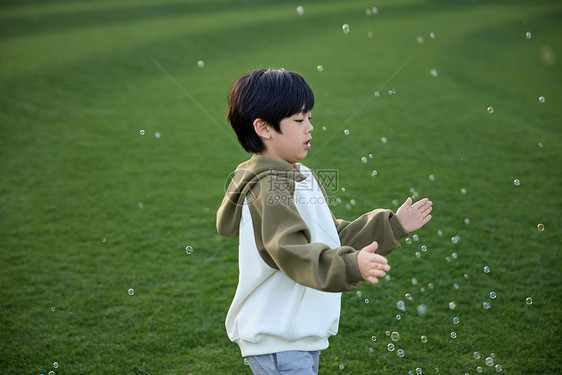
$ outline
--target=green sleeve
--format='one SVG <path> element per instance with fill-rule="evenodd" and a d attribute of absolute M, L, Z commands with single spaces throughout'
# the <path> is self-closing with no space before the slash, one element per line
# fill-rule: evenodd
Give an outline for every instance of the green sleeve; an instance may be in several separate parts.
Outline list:
<path fill-rule="evenodd" d="M 400 239 L 409 234 L 402 226 L 391 210 L 381 209 L 377 209 L 363 215 L 351 222 L 334 218 L 336 226 L 342 245 L 350 246 L 359 250 L 377 240 L 378 245 L 377 254 L 383 255 L 387 255 L 394 249 L 400 247 Z"/>
<path fill-rule="evenodd" d="M 293 201 L 294 182 L 288 179 L 286 188 L 270 193 L 267 188 L 267 178 L 260 180 L 259 197 L 249 205 L 257 248 L 263 260 L 271 267 L 280 270 L 291 279 L 299 284 L 319 290 L 330 292 L 338 292 L 356 289 L 359 285 L 362 279 L 357 263 L 357 251 L 351 246 L 332 248 L 323 243 L 311 243 L 311 237 L 309 228 L 301 217 Z M 279 181 L 275 182 L 279 187 Z"/>

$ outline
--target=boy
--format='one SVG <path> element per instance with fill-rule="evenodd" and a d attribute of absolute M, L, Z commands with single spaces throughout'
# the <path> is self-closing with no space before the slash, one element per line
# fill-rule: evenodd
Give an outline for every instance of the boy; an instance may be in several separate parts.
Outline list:
<path fill-rule="evenodd" d="M 232 238 L 239 237 L 239 283 L 226 319 L 226 328 L 230 339 L 238 344 L 254 374 L 318 374 L 319 351 L 328 347 L 328 337 L 337 333 L 340 313 L 340 292 L 356 289 L 363 280 L 375 284 L 391 269 L 384 256 L 399 245 L 399 239 L 420 228 L 431 219 L 432 204 L 427 198 L 413 204 L 410 198 L 394 213 L 389 210 L 376 209 L 351 222 L 335 219 L 326 203 L 327 197 L 320 183 L 308 168 L 298 162 L 306 156 L 311 146 L 311 113 L 314 103 L 312 90 L 300 75 L 283 70 L 261 69 L 239 78 L 232 88 L 227 117 L 245 150 L 254 154 L 251 159 L 238 166 L 217 214 L 217 229 L 220 234 Z"/>

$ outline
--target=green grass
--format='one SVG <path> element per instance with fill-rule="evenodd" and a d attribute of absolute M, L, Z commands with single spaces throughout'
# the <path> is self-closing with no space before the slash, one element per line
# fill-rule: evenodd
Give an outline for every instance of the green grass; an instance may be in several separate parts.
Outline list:
<path fill-rule="evenodd" d="M 477 365 L 492 373 L 483 360 L 493 352 L 507 374 L 553 374 L 561 372 L 560 223 L 562 83 L 561 64 L 562 6 L 555 1 L 417 1 L 413 0 L 276 2 L 272 1 L 35 1 L 0 1 L 0 249 L 0 373 L 39 374 L 53 370 L 58 374 L 249 374 L 236 345 L 228 341 L 223 322 L 237 283 L 237 243 L 215 234 L 215 213 L 224 192 L 224 181 L 237 164 L 247 158 L 225 119 L 228 89 L 239 75 L 261 67 L 281 67 L 301 73 L 316 93 L 314 144 L 305 162 L 309 167 L 338 169 L 341 204 L 331 207 L 336 216 L 351 219 L 374 207 L 394 208 L 412 192 L 434 200 L 434 219 L 418 233 L 420 238 L 389 255 L 391 280 L 344 294 L 340 330 L 320 359 L 321 374 L 406 374 L 420 366 L 424 373 L 475 374 Z M 404 359 L 387 350 L 386 330 L 401 332 L 395 347 L 405 349 Z M 367 18 L 364 9 L 377 4 L 380 14 Z M 425 317 L 415 313 L 418 303 L 429 307 Z M 397 300 L 406 301 L 406 313 L 396 310 Z M 306 12 L 299 18 L 295 6 L 302 4 Z M 342 23 L 350 24 L 350 34 L 341 33 Z M 423 243 L 429 250 L 415 258 Z M 460 316 L 460 325 L 453 325 L 452 316 Z M 415 301 L 405 300 L 404 293 L 411 293 Z M 363 165 L 361 156 L 374 155 Z M 455 251 L 459 258 L 445 261 Z M 461 236 L 456 245 L 449 238 Z M 473 360 L 474 350 L 483 356 Z"/>

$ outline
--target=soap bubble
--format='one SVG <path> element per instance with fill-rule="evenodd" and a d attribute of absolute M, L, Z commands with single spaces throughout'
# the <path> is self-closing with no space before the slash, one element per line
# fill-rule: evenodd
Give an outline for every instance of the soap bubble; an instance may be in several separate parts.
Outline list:
<path fill-rule="evenodd" d="M 532 35 L 530 31 L 527 31 L 525 35 L 526 37 L 526 39 L 531 39 Z"/>
<path fill-rule="evenodd" d="M 431 39 L 435 39 L 435 35 L 434 32 L 430 32 L 429 36 L 430 36 Z"/>
<path fill-rule="evenodd" d="M 364 302 L 366 304 L 370 303 L 369 302 L 369 299 L 365 299 Z"/>
<path fill-rule="evenodd" d="M 356 205 L 356 200 L 355 199 L 351 199 L 350 202 L 350 204 L 353 205 L 351 206 Z"/>
<path fill-rule="evenodd" d="M 361 157 L 361 162 L 363 163 L 367 163 L 367 157 L 363 157 L 365 156 Z"/>
<path fill-rule="evenodd" d="M 540 103 L 545 103 L 545 98 L 544 96 L 540 96 L 538 100 L 539 100 Z"/>
<path fill-rule="evenodd" d="M 483 309 L 487 310 L 488 309 L 492 306 L 491 305 L 489 302 L 483 302 Z"/>
<path fill-rule="evenodd" d="M 422 374 L 422 369 L 418 367 L 415 371 L 417 372 L 415 373 L 419 375 Z"/>
<path fill-rule="evenodd" d="M 544 224 L 540 223 L 537 225 L 537 230 L 542 232 L 543 230 L 544 232 Z"/>
<path fill-rule="evenodd" d="M 453 244 L 457 244 L 460 239 L 460 236 L 456 235 L 452 237 L 451 238 L 451 243 Z"/>
<path fill-rule="evenodd" d="M 467 193 L 467 189 L 463 187 L 462 189 L 461 187 L 461 192 L 462 194 L 466 194 Z"/>
<path fill-rule="evenodd" d="M 344 364 L 340 364 L 339 367 L 340 370 L 343 370 L 345 368 Z"/>
<path fill-rule="evenodd" d="M 525 301 L 527 305 L 531 305 L 533 302 L 532 298 L 531 297 L 527 297 Z"/>
<path fill-rule="evenodd" d="M 393 343 L 389 343 L 387 346 L 387 350 L 390 351 L 394 351 L 395 347 L 395 346 Z"/>
<path fill-rule="evenodd" d="M 188 246 L 190 245 L 186 246 L 185 251 L 186 249 L 186 254 L 190 255 L 191 254 L 193 253 L 193 249 L 192 246 Z"/>
<path fill-rule="evenodd" d="M 371 340 L 375 342 L 376 341 L 377 341 L 376 335 L 375 337 L 374 334 L 371 338 Z"/>
<path fill-rule="evenodd" d="M 139 132 L 141 136 L 144 135 L 145 135 L 145 130 L 141 129 Z"/>
<path fill-rule="evenodd" d="M 501 372 L 503 369 L 501 365 L 500 364 L 496 364 L 495 369 L 496 372 Z"/>
<path fill-rule="evenodd" d="M 390 281 L 391 279 L 391 277 L 388 273 L 385 277 L 385 280 Z"/>
<path fill-rule="evenodd" d="M 489 295 L 491 299 L 495 299 L 496 298 L 496 294 L 495 291 L 491 291 Z"/>
<path fill-rule="evenodd" d="M 371 9 L 371 11 L 373 15 L 377 15 L 378 13 L 378 8 L 375 6 L 374 5 Z"/>
<path fill-rule="evenodd" d="M 398 349 L 397 352 L 397 356 L 401 358 L 404 357 L 404 353 L 405 354 L 403 349 Z"/>
<path fill-rule="evenodd" d="M 453 321 L 454 324 L 459 324 L 460 322 L 460 321 L 459 317 L 453 317 L 452 321 Z"/>
<path fill-rule="evenodd" d="M 490 271 L 490 267 L 488 266 L 484 266 L 483 271 L 485 273 L 489 273 Z"/>
<path fill-rule="evenodd" d="M 381 141 L 384 145 L 385 144 L 389 141 L 388 140 L 387 138 L 383 136 L 382 138 L 381 136 Z"/>
<path fill-rule="evenodd" d="M 371 176 L 374 177 L 379 173 L 375 170 L 374 169 L 371 173 Z"/>
<path fill-rule="evenodd" d="M 397 341 L 400 339 L 400 335 L 399 332 L 395 331 L 393 332 L 392 332 L 390 336 L 392 341 Z"/>
<path fill-rule="evenodd" d="M 428 339 L 427 336 L 423 335 L 420 337 L 420 341 L 423 343 L 427 343 Z"/>
<path fill-rule="evenodd" d="M 369 154 L 368 156 L 371 160 L 373 158 L 373 154 Z"/>
<path fill-rule="evenodd" d="M 343 23 L 342 28 L 343 33 L 347 34 L 348 32 L 349 34 L 350 28 L 349 24 L 344 24 Z"/>
<path fill-rule="evenodd" d="M 452 259 L 457 259 L 458 257 L 457 253 L 455 252 L 454 251 L 451 255 Z"/>
<path fill-rule="evenodd" d="M 131 288 L 129 289 L 128 290 L 128 294 L 130 295 L 134 295 L 134 290 L 135 289 Z"/>
<path fill-rule="evenodd" d="M 422 44 L 423 42 L 424 41 L 422 36 L 417 36 L 416 39 L 418 44 Z"/>
<path fill-rule="evenodd" d="M 300 17 L 301 16 L 304 14 L 304 7 L 299 5 L 298 7 L 297 5 L 296 11 L 297 9 L 297 13 Z"/>
<path fill-rule="evenodd" d="M 419 239 L 419 235 L 418 234 L 414 234 L 413 236 L 413 240 L 416 241 L 420 240 Z"/>
<path fill-rule="evenodd" d="M 487 357 L 485 360 L 485 364 L 490 367 L 493 366 L 494 362 L 494 359 L 491 357 Z"/>
<path fill-rule="evenodd" d="M 52 370 L 48 372 L 48 375 L 56 375 L 55 371 L 52 371 Z"/>
<path fill-rule="evenodd" d="M 322 129 L 323 131 L 327 131 L 327 127 L 325 126 L 323 126 Z"/>
<path fill-rule="evenodd" d="M 478 373 L 482 373 L 483 371 L 483 370 L 482 366 L 477 366 L 476 370 Z"/>
<path fill-rule="evenodd" d="M 539 142 L 538 144 L 539 148 L 542 148 L 543 146 L 542 142 Z"/>
<path fill-rule="evenodd" d="M 459 284 L 458 283 L 454 283 L 453 286 L 454 289 L 457 290 L 459 289 Z"/>
<path fill-rule="evenodd" d="M 375 91 L 374 94 L 375 97 L 379 97 L 380 96 L 380 92 L 379 91 Z"/>
<path fill-rule="evenodd" d="M 451 261 L 451 259 L 448 255 L 445 259 L 447 263 L 450 263 Z"/>
<path fill-rule="evenodd" d="M 344 135 L 349 135 L 349 133 L 350 133 L 348 129 L 345 129 L 344 131 Z"/>
<path fill-rule="evenodd" d="M 362 292 L 361 291 L 357 291 L 356 294 L 358 297 L 362 297 Z"/>
<path fill-rule="evenodd" d="M 390 336 L 391 332 L 388 330 L 385 332 L 386 336 Z"/>
<path fill-rule="evenodd" d="M 372 38 L 373 37 L 373 33 L 369 31 L 367 34 L 368 38 Z"/>
<path fill-rule="evenodd" d="M 421 254 L 418 250 L 415 254 L 416 258 L 420 258 L 421 256 Z"/>
<path fill-rule="evenodd" d="M 443 236 L 443 232 L 440 228 L 438 231 L 437 229 L 437 234 L 439 237 Z"/>
<path fill-rule="evenodd" d="M 494 108 L 492 106 L 488 106 L 490 107 L 487 107 L 487 112 L 491 114 L 494 112 Z"/>
<path fill-rule="evenodd" d="M 396 305 L 398 310 L 402 311 L 405 311 L 405 305 L 404 301 L 400 300 L 401 301 L 398 301 Z"/>
<path fill-rule="evenodd" d="M 406 293 L 405 296 L 406 299 L 410 301 L 413 301 L 414 299 L 410 293 Z"/>
<path fill-rule="evenodd" d="M 401 320 L 401 315 L 399 314 L 398 313 L 395 317 L 396 320 Z"/>
<path fill-rule="evenodd" d="M 513 183 L 515 186 L 519 186 L 520 184 L 520 180 L 518 179 L 514 179 Z"/>
<path fill-rule="evenodd" d="M 452 339 L 456 339 L 457 336 L 456 331 L 455 333 L 454 331 L 450 333 L 451 340 Z"/>
<path fill-rule="evenodd" d="M 406 244 L 409 244 L 407 245 L 411 244 L 412 241 L 409 237 L 405 239 Z"/>
<path fill-rule="evenodd" d="M 431 181 L 435 181 L 435 177 L 432 173 L 430 176 L 429 174 L 429 180 Z"/>
<path fill-rule="evenodd" d="M 422 252 L 426 252 L 427 250 L 427 246 L 423 245 L 421 247 Z"/>
<path fill-rule="evenodd" d="M 438 75 L 438 71 L 436 69 L 432 69 L 431 68 L 430 73 L 432 77 L 437 77 Z"/>
<path fill-rule="evenodd" d="M 417 285 L 418 281 L 417 282 L 417 278 L 412 278 L 411 281 L 412 285 Z"/>
<path fill-rule="evenodd" d="M 59 366 L 58 362 L 54 362 L 53 364 L 53 368 L 55 368 L 55 369 L 59 367 Z"/>
<path fill-rule="evenodd" d="M 433 287 L 433 283 L 428 283 L 428 287 L 429 289 L 433 289 L 434 285 Z"/>
<path fill-rule="evenodd" d="M 470 224 L 470 219 L 469 218 L 465 218 L 464 221 L 465 224 L 468 225 Z"/>
<path fill-rule="evenodd" d="M 317 70 L 318 72 L 322 72 L 323 70 L 323 66 L 321 65 L 317 65 Z"/>
<path fill-rule="evenodd" d="M 205 62 L 203 60 L 199 60 L 197 63 L 197 64 L 199 68 L 203 68 L 205 66 Z"/>
<path fill-rule="evenodd" d="M 427 314 L 427 310 L 428 310 L 426 305 L 425 304 L 421 304 L 417 306 L 417 311 L 418 315 L 423 316 L 425 316 Z"/>
<path fill-rule="evenodd" d="M 343 186 L 341 189 L 342 192 L 345 192 L 346 190 L 345 186 L 344 188 Z"/>
<path fill-rule="evenodd" d="M 456 307 L 456 303 L 454 301 L 450 301 L 448 305 L 450 310 L 454 310 Z"/>
<path fill-rule="evenodd" d="M 494 360 L 496 356 L 495 353 L 490 353 L 490 357 L 494 358 Z"/>
<path fill-rule="evenodd" d="M 473 358 L 477 360 L 480 359 L 481 356 L 479 352 L 474 352 L 473 354 Z"/>

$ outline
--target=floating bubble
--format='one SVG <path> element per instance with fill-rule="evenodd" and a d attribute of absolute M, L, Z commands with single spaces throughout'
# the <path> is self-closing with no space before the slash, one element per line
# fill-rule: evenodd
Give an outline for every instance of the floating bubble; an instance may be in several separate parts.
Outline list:
<path fill-rule="evenodd" d="M 405 239 L 406 244 L 409 244 L 407 245 L 411 244 L 412 241 L 409 237 Z"/>
<path fill-rule="evenodd" d="M 372 178 L 373 177 L 377 176 L 378 172 L 375 170 L 374 169 L 371 173 Z"/>
<path fill-rule="evenodd" d="M 491 357 L 487 357 L 485 360 L 485 364 L 490 367 L 493 366 L 494 362 L 494 359 Z"/>
<path fill-rule="evenodd" d="M 538 146 L 539 148 L 543 148 L 543 144 L 540 142 L 539 141 Z"/>
<path fill-rule="evenodd" d="M 300 17 L 301 16 L 304 14 L 304 7 L 299 5 L 298 7 L 297 5 L 296 11 L 297 9 L 297 13 Z"/>
<path fill-rule="evenodd" d="M 495 353 L 490 353 L 490 357 L 494 358 L 494 360 L 496 356 Z"/>
<path fill-rule="evenodd" d="M 376 335 L 375 337 L 374 334 L 371 338 L 371 340 L 375 342 L 376 341 L 377 341 Z"/>
<path fill-rule="evenodd" d="M 395 346 L 393 343 L 389 343 L 387 346 L 387 350 L 390 351 L 394 351 L 395 347 Z"/>
<path fill-rule="evenodd" d="M 476 370 L 478 373 L 482 373 L 483 371 L 483 370 L 482 366 L 478 366 L 477 365 Z"/>
<path fill-rule="evenodd" d="M 374 5 L 371 9 L 371 11 L 373 15 L 377 15 L 378 13 L 378 8 L 375 6 Z"/>
<path fill-rule="evenodd" d="M 346 204 L 345 208 L 346 206 L 346 209 L 350 210 L 351 209 L 351 205 L 349 203 L 347 204 Z"/>
<path fill-rule="evenodd" d="M 343 370 L 345 368 L 344 364 L 340 364 L 339 367 L 340 370 Z"/>
<path fill-rule="evenodd" d="M 387 138 L 383 136 L 382 138 L 381 136 L 381 141 L 384 145 L 385 144 L 388 142 Z"/>
<path fill-rule="evenodd" d="M 435 35 L 434 32 L 430 32 L 429 36 L 430 36 L 431 39 L 435 39 Z"/>
<path fill-rule="evenodd" d="M 418 367 L 419 368 L 416 368 L 415 372 L 417 373 L 415 374 L 421 375 L 422 373 L 422 369 Z"/>
<path fill-rule="evenodd" d="M 487 112 L 491 114 L 494 112 L 494 108 L 492 106 L 488 106 L 490 107 L 487 107 Z"/>
<path fill-rule="evenodd" d="M 468 225 L 470 224 L 470 219 L 469 218 L 465 218 L 464 221 L 465 224 Z"/>
<path fill-rule="evenodd" d="M 58 362 L 54 362 L 53 364 L 53 368 L 57 369 L 59 366 Z"/>
<path fill-rule="evenodd" d="M 434 286 L 433 283 L 428 283 L 428 289 L 433 289 Z"/>
<path fill-rule="evenodd" d="M 437 234 L 439 237 L 443 236 L 443 232 L 440 228 L 438 231 L 437 229 Z"/>
<path fill-rule="evenodd" d="M 392 202 L 393 205 L 396 206 L 397 206 L 399 202 L 398 201 L 397 199 L 393 199 Z"/>
<path fill-rule="evenodd" d="M 375 97 L 379 97 L 380 96 L 380 92 L 379 91 L 375 91 L 374 94 Z"/>
<path fill-rule="evenodd" d="M 542 232 L 543 230 L 544 232 L 544 224 L 540 223 L 537 225 L 537 230 Z"/>
<path fill-rule="evenodd" d="M 420 258 L 421 256 L 421 254 L 418 250 L 415 254 L 416 259 L 417 258 Z"/>
<path fill-rule="evenodd" d="M 52 370 L 48 372 L 48 375 L 56 375 L 55 371 L 52 371 Z"/>
<path fill-rule="evenodd" d="M 427 307 L 425 304 L 421 304 L 417 306 L 417 312 L 419 316 L 425 316 L 427 313 L 428 308 Z"/>
<path fill-rule="evenodd" d="M 532 298 L 531 297 L 527 297 L 525 301 L 527 305 L 531 305 L 533 302 Z"/>
<path fill-rule="evenodd" d="M 141 136 L 145 135 L 145 130 L 141 129 L 139 132 L 139 133 Z"/>
<path fill-rule="evenodd" d="M 406 299 L 410 301 L 413 301 L 414 300 L 413 296 L 409 293 L 406 293 L 405 296 Z"/>
<path fill-rule="evenodd" d="M 456 235 L 452 237 L 451 238 L 451 243 L 453 244 L 457 244 L 459 242 L 460 238 L 460 236 Z"/>
<path fill-rule="evenodd" d="M 435 181 L 435 177 L 432 173 L 431 175 L 428 176 L 430 177 L 428 177 L 430 181 Z"/>
<path fill-rule="evenodd" d="M 397 356 L 401 358 L 404 357 L 405 354 L 403 349 L 398 349 L 397 352 Z"/>
<path fill-rule="evenodd" d="M 141 209 L 145 206 L 144 205 L 143 202 L 139 202 L 138 204 L 138 208 Z"/>
<path fill-rule="evenodd" d="M 199 60 L 197 63 L 197 64 L 199 68 L 203 68 L 205 66 L 205 62 L 203 60 Z"/>
<path fill-rule="evenodd" d="M 463 187 L 462 189 L 461 187 L 461 192 L 462 194 L 466 194 L 467 193 L 467 189 Z"/>
<path fill-rule="evenodd" d="M 464 275 L 465 280 L 466 279 L 470 278 L 469 277 L 469 276 L 466 272 Z"/>
<path fill-rule="evenodd" d="M 539 100 L 539 103 L 545 103 L 545 98 L 544 96 L 540 96 L 538 100 Z"/>
<path fill-rule="evenodd" d="M 451 340 L 452 339 L 456 339 L 457 337 L 456 331 L 455 333 L 454 331 L 450 333 Z"/>
<path fill-rule="evenodd" d="M 399 314 L 398 313 L 395 317 L 396 320 L 401 320 L 401 315 Z"/>
<path fill-rule="evenodd" d="M 415 234 L 412 236 L 414 241 L 419 241 L 419 235 L 417 234 Z"/>
<path fill-rule="evenodd" d="M 456 303 L 454 301 L 450 301 L 448 305 L 450 310 L 454 310 L 456 307 Z"/>
<path fill-rule="evenodd" d="M 438 75 L 438 71 L 436 69 L 432 69 L 431 68 L 430 73 L 432 77 L 437 77 Z"/>
<path fill-rule="evenodd" d="M 128 290 L 128 294 L 130 295 L 134 295 L 134 289 L 133 288 L 129 288 Z"/>
<path fill-rule="evenodd" d="M 425 288 L 423 287 L 421 287 L 420 290 L 421 292 L 425 292 Z"/>
<path fill-rule="evenodd" d="M 344 24 L 343 23 L 342 28 L 343 33 L 347 34 L 348 32 L 349 34 L 350 28 L 349 24 Z"/>
<path fill-rule="evenodd" d="M 363 163 L 367 163 L 367 157 L 363 157 L 365 156 L 361 157 L 361 162 Z"/>
<path fill-rule="evenodd" d="M 159 132 L 155 132 L 155 138 L 160 139 L 161 135 Z"/>
<path fill-rule="evenodd" d="M 249 363 L 247 359 L 248 358 L 244 358 L 244 365 L 249 366 Z"/>
<path fill-rule="evenodd" d="M 362 297 L 362 292 L 361 291 L 357 291 L 356 294 L 358 297 Z"/>
<path fill-rule="evenodd" d="M 427 343 L 428 339 L 427 336 L 423 335 L 420 337 L 420 341 L 423 343 Z"/>
<path fill-rule="evenodd" d="M 459 284 L 458 283 L 454 283 L 453 286 L 454 289 L 457 290 L 459 289 Z"/>
<path fill-rule="evenodd" d="M 391 279 L 391 277 L 388 273 L 385 277 L 385 280 L 390 281 Z"/>
<path fill-rule="evenodd" d="M 346 190 L 345 186 L 344 188 L 343 186 L 341 189 L 342 192 L 345 192 Z"/>
<path fill-rule="evenodd" d="M 390 336 L 391 332 L 388 330 L 385 332 L 386 336 Z"/>
<path fill-rule="evenodd" d="M 370 354 L 374 353 L 374 349 L 371 347 L 369 347 L 368 351 L 369 349 L 369 353 L 372 353 Z"/>
<path fill-rule="evenodd" d="M 459 317 L 453 317 L 452 321 L 453 321 L 454 324 L 459 324 L 460 322 L 460 321 Z"/>
<path fill-rule="evenodd" d="M 488 266 L 484 266 L 483 271 L 485 273 L 489 273 L 490 271 L 490 267 Z"/>
<path fill-rule="evenodd" d="M 372 38 L 373 37 L 373 33 L 372 32 L 368 32 L 367 34 L 368 38 Z"/>
<path fill-rule="evenodd" d="M 503 369 L 501 365 L 500 364 L 496 364 L 495 369 L 496 372 L 502 372 Z"/>
<path fill-rule="evenodd" d="M 520 180 L 518 179 L 514 179 L 513 183 L 515 186 L 519 186 L 520 184 Z"/>
<path fill-rule="evenodd" d="M 458 257 L 457 253 L 455 252 L 454 251 L 451 255 L 452 259 L 457 259 Z"/>
<path fill-rule="evenodd" d="M 327 131 L 327 127 L 325 126 L 323 126 L 322 129 L 323 131 Z"/>
<path fill-rule="evenodd" d="M 496 294 L 495 291 L 491 291 L 489 295 L 491 299 L 495 299 L 496 298 Z"/>
<path fill-rule="evenodd" d="M 323 66 L 321 65 L 317 65 L 317 67 L 316 67 L 318 72 L 323 72 Z"/>
<path fill-rule="evenodd" d="M 350 202 L 350 204 L 353 205 L 351 206 L 356 205 L 356 200 L 355 199 L 351 199 Z"/>
<path fill-rule="evenodd" d="M 449 263 L 451 262 L 451 259 L 448 255 L 445 259 L 446 262 Z"/>
<path fill-rule="evenodd" d="M 418 281 L 417 278 L 412 278 L 411 281 L 412 285 L 417 285 Z"/>
<path fill-rule="evenodd" d="M 190 255 L 191 254 L 193 253 L 193 249 L 192 246 L 188 246 L 190 245 L 186 246 L 185 251 L 186 249 L 186 254 Z"/>
<path fill-rule="evenodd" d="M 368 156 L 371 160 L 373 158 L 373 154 L 369 154 Z"/>
<path fill-rule="evenodd" d="M 426 252 L 427 250 L 427 246 L 423 245 L 421 247 L 422 252 Z"/>
<path fill-rule="evenodd" d="M 400 339 L 400 335 L 399 332 L 395 331 L 393 332 L 392 332 L 390 336 L 392 341 L 397 341 Z"/>
<path fill-rule="evenodd" d="M 439 368 L 435 368 L 435 373 L 439 373 Z"/>
<path fill-rule="evenodd" d="M 526 39 L 531 39 L 532 37 L 532 35 L 530 31 L 527 31 L 525 35 Z"/>
<path fill-rule="evenodd" d="M 368 304 L 370 302 L 369 299 L 365 299 L 364 302 L 366 304 Z"/>
<path fill-rule="evenodd" d="M 350 133 L 348 129 L 345 129 L 344 131 L 344 135 L 349 135 L 349 133 Z"/>
<path fill-rule="evenodd" d="M 479 352 L 478 353 L 477 351 L 473 353 L 473 358 L 477 360 L 480 359 L 481 356 Z"/>
<path fill-rule="evenodd" d="M 487 310 L 488 309 L 492 306 L 491 305 L 489 302 L 483 302 L 483 309 Z"/>
<path fill-rule="evenodd" d="M 400 300 L 401 301 L 398 301 L 396 305 L 398 310 L 402 311 L 405 311 L 405 305 L 404 301 Z"/>
<path fill-rule="evenodd" d="M 424 40 L 422 36 L 418 36 L 417 35 L 416 40 L 418 44 L 422 44 Z"/>
<path fill-rule="evenodd" d="M 55 306 L 52 306 L 51 308 L 51 312 L 55 312 L 56 309 Z"/>

